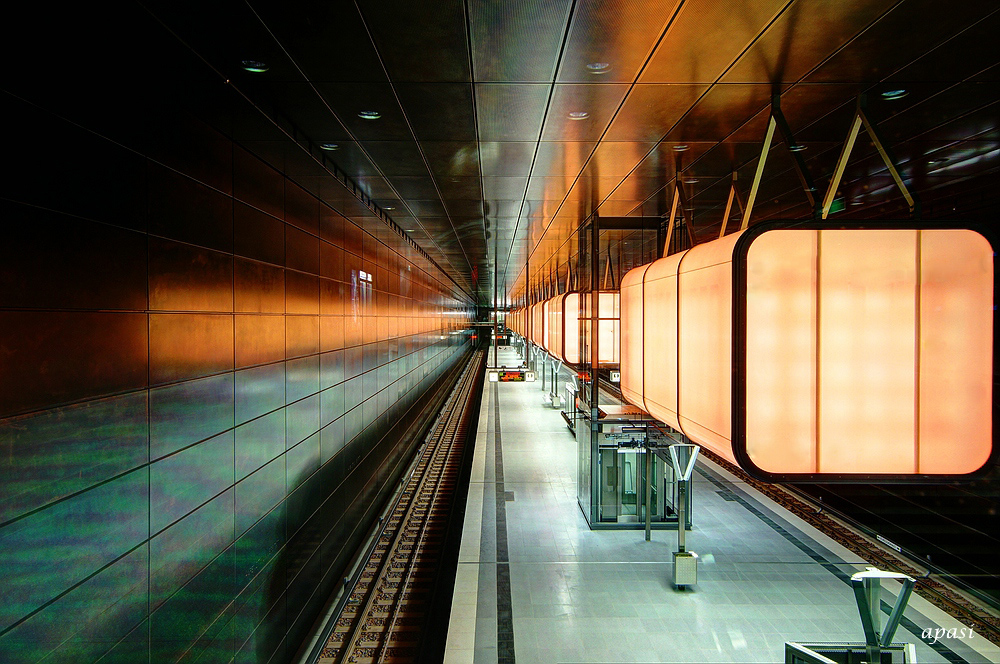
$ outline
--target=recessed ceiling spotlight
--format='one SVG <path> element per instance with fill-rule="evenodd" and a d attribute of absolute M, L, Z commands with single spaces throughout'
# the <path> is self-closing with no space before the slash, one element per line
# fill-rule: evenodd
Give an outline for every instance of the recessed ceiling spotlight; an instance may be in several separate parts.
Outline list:
<path fill-rule="evenodd" d="M 340 145 L 336 143 L 328 142 L 326 143 L 322 143 L 319 147 L 324 150 L 329 151 L 334 151 L 340 149 Z"/>
<path fill-rule="evenodd" d="M 242 67 L 247 71 L 253 73 L 265 73 L 269 68 L 266 63 L 256 60 L 246 59 L 241 62 Z"/>
<path fill-rule="evenodd" d="M 948 161 L 948 158 L 939 157 L 935 158 L 928 159 L 927 163 L 930 165 L 936 165 L 944 163 Z"/>
<path fill-rule="evenodd" d="M 370 120 L 378 120 L 381 116 L 380 112 L 371 110 L 363 110 L 358 113 L 358 116 L 363 119 Z"/>
<path fill-rule="evenodd" d="M 863 201 L 859 200 L 853 200 L 848 203 L 852 206 L 859 206 L 864 204 Z"/>
<path fill-rule="evenodd" d="M 387 210 L 393 210 L 396 208 L 393 206 L 386 206 L 382 209 Z"/>
<path fill-rule="evenodd" d="M 416 232 L 417 229 L 405 229 L 406 232 Z"/>
<path fill-rule="evenodd" d="M 589 113 L 584 111 L 575 111 L 568 114 L 569 119 L 574 120 L 583 120 L 589 117 Z"/>
<path fill-rule="evenodd" d="M 683 178 L 683 182 L 687 184 L 691 184 L 699 182 L 699 179 L 694 177 Z"/>
<path fill-rule="evenodd" d="M 908 91 L 904 89 L 893 89 L 891 90 L 884 91 L 880 94 L 884 99 L 891 100 L 899 99 L 907 95 Z"/>
<path fill-rule="evenodd" d="M 800 144 L 793 144 L 789 146 L 789 150 L 793 152 L 799 152 L 807 150 L 807 146 Z"/>
<path fill-rule="evenodd" d="M 593 62 L 587 64 L 586 67 L 589 72 L 594 75 L 598 75 L 606 73 L 610 70 L 610 63 L 604 62 Z"/>
<path fill-rule="evenodd" d="M 690 147 L 686 144 L 677 144 L 672 146 L 672 150 L 678 152 L 687 151 Z"/>

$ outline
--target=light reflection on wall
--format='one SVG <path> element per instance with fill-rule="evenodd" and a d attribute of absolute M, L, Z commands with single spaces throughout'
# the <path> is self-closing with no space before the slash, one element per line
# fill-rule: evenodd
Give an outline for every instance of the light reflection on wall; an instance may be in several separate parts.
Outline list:
<path fill-rule="evenodd" d="M 142 208 L 154 211 L 143 225 L 81 213 L 78 206 L 99 210 L 123 192 L 98 190 L 63 200 L 49 195 L 47 211 L 20 189 L 0 206 L 9 237 L 0 249 L 0 341 L 5 363 L 0 403 L 0 660 L 13 664 L 52 660 L 174 661 L 182 655 L 222 661 L 288 661 L 322 607 L 414 442 L 405 437 L 434 382 L 470 347 L 471 308 L 439 273 L 393 233 L 371 235 L 382 222 L 348 220 L 253 155 L 191 117 L 182 121 L 164 111 L 152 127 L 187 122 L 173 138 L 203 152 L 207 134 L 218 145 L 211 174 L 230 174 L 223 185 L 192 180 L 205 166 L 179 162 L 151 135 L 148 159 L 64 121 L 56 133 L 82 141 L 95 167 L 145 172 Z M 30 159 L 39 147 L 28 142 L 11 146 L 12 158 Z M 29 126 L 36 109 L 26 104 L 10 111 Z"/>

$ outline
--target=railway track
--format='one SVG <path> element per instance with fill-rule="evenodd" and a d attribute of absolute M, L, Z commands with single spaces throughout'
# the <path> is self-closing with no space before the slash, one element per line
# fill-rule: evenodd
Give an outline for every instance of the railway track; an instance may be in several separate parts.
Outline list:
<path fill-rule="evenodd" d="M 471 415 L 472 397 L 481 386 L 483 351 L 477 351 L 459 379 L 419 453 L 418 460 L 388 516 L 375 544 L 317 660 L 318 664 L 354 664 L 415 662 L 420 653 L 421 637 L 429 615 L 441 561 Z"/>

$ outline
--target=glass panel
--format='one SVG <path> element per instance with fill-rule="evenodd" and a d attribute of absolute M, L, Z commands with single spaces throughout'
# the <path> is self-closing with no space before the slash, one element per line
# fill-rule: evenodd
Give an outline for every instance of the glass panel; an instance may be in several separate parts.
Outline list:
<path fill-rule="evenodd" d="M 746 408 L 747 451 L 754 463 L 773 472 L 816 472 L 816 269 L 818 232 L 808 229 L 765 233 L 751 244 L 747 257 Z"/>
<path fill-rule="evenodd" d="M 909 473 L 915 470 L 914 442 L 916 274 L 916 231 L 864 231 L 821 231 L 819 239 L 819 440 L 819 472 Z"/>
<path fill-rule="evenodd" d="M 731 410 L 732 288 L 732 248 L 740 234 L 736 233 L 723 239 L 697 246 L 686 253 L 680 263 L 678 273 L 678 332 L 679 340 L 678 363 L 678 406 L 680 428 L 687 435 L 730 460 L 734 460 L 730 442 Z M 647 378 L 652 373 L 647 366 Z"/>
<path fill-rule="evenodd" d="M 622 322 L 621 353 L 621 381 L 620 388 L 626 400 L 644 409 L 648 410 L 643 400 L 644 390 L 643 370 L 644 336 L 643 280 L 646 272 L 651 266 L 647 265 L 632 270 L 625 274 L 621 283 L 621 308 Z"/>
<path fill-rule="evenodd" d="M 921 230 L 919 404 L 918 473 L 966 473 L 976 470 L 986 462 L 992 450 L 993 249 L 981 235 L 967 230 Z M 957 453 L 956 441 L 961 441 L 961 453 Z"/>

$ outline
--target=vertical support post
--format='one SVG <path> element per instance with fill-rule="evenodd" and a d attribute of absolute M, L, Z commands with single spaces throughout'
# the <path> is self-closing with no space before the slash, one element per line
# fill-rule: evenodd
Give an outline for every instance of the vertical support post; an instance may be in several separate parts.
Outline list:
<path fill-rule="evenodd" d="M 741 226 L 741 230 L 745 230 L 748 226 L 764 168 L 771 145 L 776 127 L 776 122 L 773 113 L 769 120 L 768 127 L 755 174 L 748 199 Z"/>
<path fill-rule="evenodd" d="M 498 366 L 498 359 L 497 355 L 498 347 L 498 320 L 499 316 L 498 305 L 498 250 L 499 236 L 495 232 L 494 245 L 494 274 L 493 279 L 494 283 L 493 296 L 493 337 L 491 340 L 493 347 L 493 362 L 492 366 Z"/>
<path fill-rule="evenodd" d="M 687 481 L 679 476 L 677 480 L 678 494 L 678 551 L 682 553 L 686 552 L 686 523 Z"/>
<path fill-rule="evenodd" d="M 880 635 L 881 629 L 881 585 L 879 579 L 875 578 L 866 580 L 865 587 L 872 626 L 875 633 Z M 869 661 L 879 661 L 877 659 Z"/>
<path fill-rule="evenodd" d="M 646 431 L 644 444 L 645 466 L 645 541 L 651 541 L 651 520 L 652 514 L 651 495 L 652 473 L 652 460 L 653 454 L 648 444 L 648 430 Z"/>
<path fill-rule="evenodd" d="M 591 322 L 590 333 L 590 359 L 589 363 L 590 387 L 591 455 L 596 456 L 598 452 L 599 440 L 599 391 L 597 374 L 599 363 L 599 332 L 598 328 L 599 318 L 599 253 L 600 231 L 599 216 L 595 213 L 591 220 L 590 273 Z"/>

